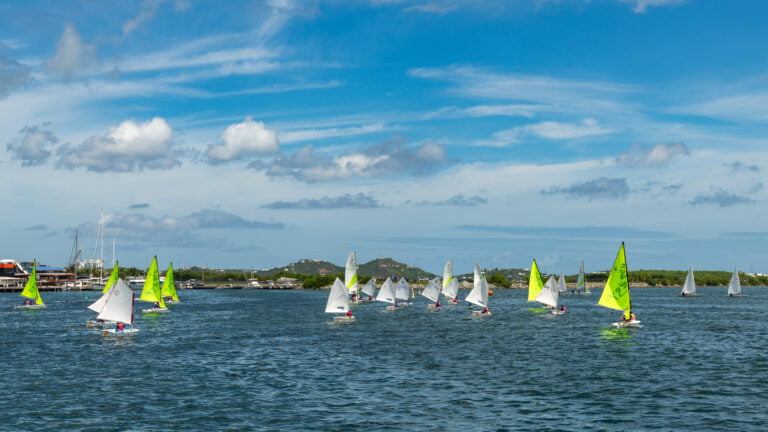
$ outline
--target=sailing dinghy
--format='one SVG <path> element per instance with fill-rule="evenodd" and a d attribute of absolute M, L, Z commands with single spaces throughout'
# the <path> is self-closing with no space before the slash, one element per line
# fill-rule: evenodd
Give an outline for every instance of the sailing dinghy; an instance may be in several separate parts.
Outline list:
<path fill-rule="evenodd" d="M 565 311 L 557 308 L 560 293 L 559 288 L 554 276 L 550 276 L 543 288 L 537 296 L 535 300 L 543 304 L 546 308 L 552 309 L 552 314 L 561 315 L 565 313 Z"/>
<path fill-rule="evenodd" d="M 683 286 L 680 295 L 682 297 L 697 296 L 701 296 L 696 293 L 696 286 L 692 266 L 690 266 Z"/>
<path fill-rule="evenodd" d="M 740 279 L 738 270 L 735 268 L 730 281 L 729 284 L 727 293 L 728 297 L 746 297 L 742 293 Z"/>
<path fill-rule="evenodd" d="M 88 306 L 88 309 L 92 310 L 98 314 L 109 296 L 109 292 L 114 288 L 119 277 L 119 270 L 118 263 L 115 261 L 112 272 L 102 291 L 102 296 L 92 304 Z M 106 321 L 97 317 L 96 319 L 90 320 L 87 323 L 86 327 L 98 327 L 102 328 L 111 327 L 117 324 L 115 321 Z"/>
<path fill-rule="evenodd" d="M 179 304 L 180 302 L 176 290 L 174 282 L 173 270 L 172 263 L 170 263 L 167 270 L 162 286 L 161 290 L 161 294 L 166 304 Z"/>
<path fill-rule="evenodd" d="M 112 288 L 101 298 L 93 304 L 101 303 L 99 313 L 96 319 L 115 323 L 115 328 L 109 328 L 104 330 L 102 336 L 122 336 L 131 335 L 139 332 L 139 330 L 133 327 L 134 318 L 133 311 L 135 295 L 133 291 L 122 279 L 118 279 Z M 125 328 L 125 324 L 132 325 L 128 328 Z"/>
<path fill-rule="evenodd" d="M 350 252 L 345 267 L 345 274 L 344 283 L 348 290 L 348 295 L 350 295 L 355 303 L 357 303 L 361 300 L 359 296 L 359 288 L 357 275 L 356 252 Z"/>
<path fill-rule="evenodd" d="M 158 269 L 157 259 L 155 255 L 147 272 L 144 285 L 139 300 L 153 302 L 155 303 L 151 309 L 145 309 L 141 312 L 148 313 L 163 313 L 168 312 L 161 292 Z"/>
<path fill-rule="evenodd" d="M 371 278 L 364 286 L 360 291 L 367 296 L 366 302 L 367 301 L 373 300 L 373 299 L 375 291 L 376 281 L 375 277 L 371 277 Z"/>
<path fill-rule="evenodd" d="M 336 278 L 330 291 L 325 310 L 326 313 L 341 314 L 345 315 L 335 316 L 333 322 L 337 323 L 354 322 L 355 318 L 351 313 L 349 307 L 349 296 L 348 289 L 340 279 Z"/>
<path fill-rule="evenodd" d="M 609 308 L 623 311 L 622 317 L 619 322 L 613 323 L 613 327 L 642 327 L 641 322 L 636 319 L 632 311 L 629 286 L 627 274 L 627 268 L 624 243 L 622 242 L 611 271 L 600 298 L 598 305 Z"/>
<path fill-rule="evenodd" d="M 33 264 L 32 271 L 27 282 L 26 283 L 24 288 L 20 294 L 23 297 L 34 300 L 34 302 L 26 299 L 24 304 L 15 306 L 14 309 L 24 309 L 28 310 L 37 309 L 41 309 L 46 307 L 41 297 L 36 278 L 36 260 Z"/>
<path fill-rule="evenodd" d="M 434 304 L 429 304 L 427 308 L 434 311 L 439 311 L 441 306 L 439 298 L 441 287 L 440 279 L 436 277 L 430 280 L 426 288 L 422 291 L 421 295 L 435 302 Z"/>
<path fill-rule="evenodd" d="M 397 303 L 398 306 L 411 306 L 412 304 L 410 300 L 410 287 L 405 277 L 401 277 L 398 282 L 395 288 L 395 296 L 396 300 L 403 300 Z"/>
<path fill-rule="evenodd" d="M 449 260 L 446 264 L 444 268 L 443 278 L 442 283 L 442 294 L 449 300 L 445 303 L 448 305 L 457 305 L 459 301 L 457 296 L 458 294 L 459 285 L 457 279 L 454 277 L 452 267 L 452 260 Z"/>
<path fill-rule="evenodd" d="M 586 282 L 584 270 L 584 264 L 581 260 L 579 273 L 576 284 L 576 293 L 579 295 L 591 295 L 590 288 Z"/>
<path fill-rule="evenodd" d="M 398 305 L 395 294 L 395 286 L 389 277 L 384 281 L 381 288 L 375 300 L 380 302 L 391 303 L 386 308 L 386 310 L 396 310 L 398 307 Z"/>
<path fill-rule="evenodd" d="M 483 308 L 482 310 L 473 310 L 472 315 L 476 317 L 486 317 L 492 315 L 488 308 L 488 290 L 489 292 L 488 284 L 484 275 L 480 273 L 479 277 L 476 277 L 473 283 L 473 288 L 464 300 L 468 302 L 479 306 Z M 479 274 L 479 264 L 476 264 L 476 274 Z"/>

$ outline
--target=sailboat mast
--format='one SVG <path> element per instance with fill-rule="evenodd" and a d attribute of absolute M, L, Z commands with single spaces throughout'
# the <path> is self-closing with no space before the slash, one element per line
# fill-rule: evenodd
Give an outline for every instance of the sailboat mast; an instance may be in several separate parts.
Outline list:
<path fill-rule="evenodd" d="M 103 259 L 104 237 L 104 214 L 102 209 L 100 217 L 100 230 L 99 234 L 100 240 L 100 282 L 103 281 L 103 271 L 104 263 Z"/>

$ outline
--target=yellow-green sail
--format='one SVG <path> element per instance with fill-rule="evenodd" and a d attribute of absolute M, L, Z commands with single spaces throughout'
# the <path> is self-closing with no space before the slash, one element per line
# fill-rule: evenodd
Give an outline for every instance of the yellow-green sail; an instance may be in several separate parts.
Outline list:
<path fill-rule="evenodd" d="M 119 271 L 118 264 L 119 263 L 115 262 L 112 272 L 106 283 L 104 289 L 103 287 L 102 293 L 106 293 L 117 281 L 119 277 Z"/>
<path fill-rule="evenodd" d="M 173 300 L 178 302 L 179 300 L 175 287 L 173 273 L 172 262 L 169 266 L 165 276 L 164 282 L 162 286 L 161 293 L 162 297 L 171 297 Z"/>
<path fill-rule="evenodd" d="M 629 287 L 627 275 L 627 268 L 624 243 L 622 242 L 611 271 L 598 304 L 608 308 L 625 311 L 625 316 L 628 317 L 631 310 Z"/>
<path fill-rule="evenodd" d="M 539 293 L 543 288 L 543 283 L 535 258 L 532 263 L 529 279 L 528 301 L 535 301 L 535 300 Z"/>
<path fill-rule="evenodd" d="M 36 304 L 41 305 L 45 305 L 42 299 L 37 285 L 36 278 L 36 261 L 33 264 L 32 272 L 25 286 L 20 295 L 27 298 L 35 299 Z"/>
<path fill-rule="evenodd" d="M 153 302 L 157 302 L 161 308 L 166 308 L 165 303 L 161 294 L 161 290 L 159 282 L 159 275 L 156 255 L 155 256 L 147 272 L 144 285 L 139 300 Z"/>

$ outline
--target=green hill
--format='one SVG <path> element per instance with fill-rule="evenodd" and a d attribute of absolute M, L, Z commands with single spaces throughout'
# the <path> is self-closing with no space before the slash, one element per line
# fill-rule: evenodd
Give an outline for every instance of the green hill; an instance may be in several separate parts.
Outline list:
<path fill-rule="evenodd" d="M 344 267 L 341 267 L 327 261 L 312 259 L 302 259 L 297 262 L 281 267 L 277 267 L 272 269 L 258 271 L 257 274 L 261 276 L 271 276 L 278 273 L 290 273 L 300 275 L 325 275 L 344 272 Z"/>
<path fill-rule="evenodd" d="M 398 262 L 390 258 L 380 258 L 358 266 L 358 275 L 362 277 L 375 277 L 380 280 L 393 276 L 404 277 L 409 281 L 427 280 L 437 276 L 422 269 Z"/>

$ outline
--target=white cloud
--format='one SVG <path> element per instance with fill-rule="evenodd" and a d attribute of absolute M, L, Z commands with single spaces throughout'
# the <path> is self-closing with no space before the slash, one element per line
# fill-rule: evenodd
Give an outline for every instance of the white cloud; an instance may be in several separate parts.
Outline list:
<path fill-rule="evenodd" d="M 64 31 L 58 42 L 55 55 L 45 62 L 45 67 L 51 72 L 64 78 L 69 79 L 86 71 L 94 62 L 96 57 L 95 52 L 95 48 L 84 44 L 81 37 L 76 28 L 72 25 L 68 25 Z"/>
<path fill-rule="evenodd" d="M 723 119 L 741 122 L 747 121 L 768 122 L 768 92 L 758 90 L 747 93 L 735 94 L 728 96 L 717 98 L 709 101 L 673 108 L 671 112 L 679 114 L 688 114 L 704 116 L 717 119 Z"/>
<path fill-rule="evenodd" d="M 633 11 L 637 13 L 646 13 L 649 7 L 675 6 L 679 5 L 684 4 L 686 0 L 620 0 L 621 2 L 626 3 L 630 3 L 635 5 Z"/>
<path fill-rule="evenodd" d="M 609 134 L 615 132 L 601 126 L 597 120 L 589 118 L 582 120 L 581 124 L 565 123 L 547 121 L 513 128 L 495 133 L 494 137 L 498 142 L 519 143 L 524 138 L 528 136 L 533 136 L 541 138 L 557 140 L 572 139 Z"/>
<path fill-rule="evenodd" d="M 669 144 L 659 144 L 646 148 L 634 143 L 630 151 L 623 153 L 616 159 L 619 165 L 631 167 L 661 167 L 666 165 L 674 159 L 683 156 L 691 155 L 687 147 L 684 143 L 673 143 Z"/>
<path fill-rule="evenodd" d="M 160 1 L 158 0 L 145 0 L 137 16 L 127 21 L 123 25 L 123 37 L 127 36 L 141 26 L 145 22 L 155 18 Z"/>
<path fill-rule="evenodd" d="M 64 146 L 59 149 L 59 166 L 70 169 L 82 167 L 89 171 L 102 172 L 110 171 L 125 172 L 146 169 L 169 169 L 181 165 L 177 157 L 179 151 L 172 149 L 172 137 L 173 131 L 164 119 L 156 117 L 147 122 L 139 123 L 132 120 L 125 121 L 115 128 L 106 136 L 93 136 L 78 146 Z"/>
<path fill-rule="evenodd" d="M 378 132 L 385 130 L 384 123 L 375 123 L 366 125 L 341 128 L 311 129 L 291 131 L 281 133 L 281 143 L 287 143 L 301 141 L 322 139 L 334 137 L 350 136 Z"/>
<path fill-rule="evenodd" d="M 537 113 L 545 111 L 552 108 L 544 105 L 522 104 L 507 104 L 505 105 L 479 105 L 466 108 L 446 107 L 431 113 L 425 114 L 424 119 L 439 118 L 460 118 L 471 117 L 469 118 L 496 116 L 519 117 L 532 117 Z"/>
<path fill-rule="evenodd" d="M 238 159 L 249 156 L 265 154 L 275 152 L 279 150 L 279 145 L 276 131 L 266 128 L 263 122 L 258 122 L 249 117 L 242 122 L 230 125 L 220 136 L 221 144 L 209 146 L 207 153 L 209 160 L 213 162 L 224 162 Z"/>
<path fill-rule="evenodd" d="M 14 159 L 22 161 L 22 166 L 28 166 L 41 165 L 46 162 L 51 154 L 51 150 L 47 149 L 55 144 L 59 141 L 52 132 L 43 130 L 41 126 L 28 126 L 19 131 L 25 135 L 21 140 L 12 140 L 6 145 L 7 149 L 12 155 L 12 159 Z"/>

